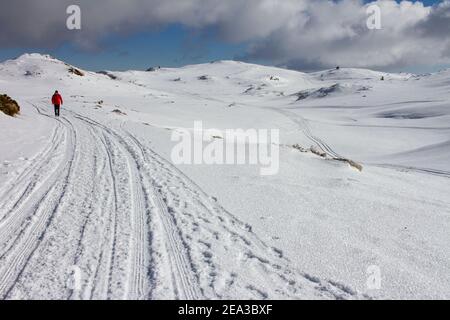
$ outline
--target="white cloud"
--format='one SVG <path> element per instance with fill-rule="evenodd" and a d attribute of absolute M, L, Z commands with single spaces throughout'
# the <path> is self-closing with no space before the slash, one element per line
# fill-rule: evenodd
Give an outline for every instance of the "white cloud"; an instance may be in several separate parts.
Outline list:
<path fill-rule="evenodd" d="M 367 15 L 365 6 L 358 1 L 347 0 L 337 3 L 323 2 L 319 4 L 311 3 L 307 10 L 310 20 L 305 24 L 299 20 L 298 27 L 285 27 L 261 41 L 255 41 L 250 50 L 250 57 L 268 59 L 293 67 L 304 68 L 309 66 L 318 67 L 341 65 L 347 66 L 379 68 L 400 67 L 415 64 L 446 63 L 450 61 L 443 53 L 449 42 L 448 34 L 444 34 L 434 39 L 425 35 L 417 29 L 425 23 L 436 9 L 424 7 L 422 3 L 403 2 L 398 4 L 394 1 L 377 1 L 382 13 L 382 30 L 369 30 L 366 26 Z"/>

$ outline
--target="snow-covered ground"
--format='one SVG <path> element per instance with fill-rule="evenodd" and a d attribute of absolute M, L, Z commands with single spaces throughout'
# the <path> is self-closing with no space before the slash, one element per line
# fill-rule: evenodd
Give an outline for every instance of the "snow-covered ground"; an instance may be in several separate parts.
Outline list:
<path fill-rule="evenodd" d="M 69 72 L 71 66 L 47 56 L 29 54 L 0 64 L 0 90 L 18 101 L 23 110 L 16 119 L 0 114 L 0 298 L 105 299 L 194 299 L 207 298 L 230 299 L 285 299 L 450 298 L 450 70 L 428 75 L 390 74 L 358 69 L 329 70 L 310 74 L 229 61 L 144 72 L 137 71 L 96 73 L 86 71 L 83 77 Z M 280 173 L 270 176 L 260 176 L 259 167 L 251 165 L 175 165 L 171 162 L 172 132 L 181 129 L 192 130 L 196 120 L 208 128 L 226 129 L 241 128 L 280 129 Z M 55 120 L 49 100 L 55 88 L 61 92 L 65 100 L 61 118 Z M 327 154 L 325 158 L 295 149 L 294 144 L 306 150 L 312 147 Z M 364 166 L 361 172 L 336 158 L 352 160 Z"/>

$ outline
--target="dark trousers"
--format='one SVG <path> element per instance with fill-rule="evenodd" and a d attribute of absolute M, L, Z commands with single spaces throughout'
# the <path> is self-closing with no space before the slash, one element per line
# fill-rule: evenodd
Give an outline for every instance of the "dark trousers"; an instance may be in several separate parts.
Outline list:
<path fill-rule="evenodd" d="M 55 103 L 54 108 L 55 112 L 55 116 L 59 116 L 60 114 L 60 105 L 56 105 Z"/>

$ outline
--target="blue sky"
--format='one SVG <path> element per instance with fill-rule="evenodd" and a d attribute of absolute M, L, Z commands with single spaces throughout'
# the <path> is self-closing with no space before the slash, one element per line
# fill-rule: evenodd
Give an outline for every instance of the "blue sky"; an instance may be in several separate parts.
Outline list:
<path fill-rule="evenodd" d="M 0 61 L 15 57 L 26 52 L 33 52 L 48 53 L 60 59 L 89 70 L 107 70 L 145 69 L 151 66 L 158 66 L 175 67 L 190 64 L 208 62 L 213 60 L 232 59 L 238 59 L 246 54 L 250 45 L 249 41 L 227 41 L 216 35 L 214 28 L 205 28 L 197 32 L 180 24 L 166 24 L 150 31 L 142 30 L 129 33 L 125 36 L 118 36 L 113 33 L 101 39 L 101 45 L 95 50 L 83 50 L 70 41 L 63 41 L 55 46 L 19 46 L 4 48 L 0 48 Z M 246 61 L 265 64 L 280 64 L 274 59 L 263 56 L 247 56 Z M 420 72 L 439 67 L 431 63 L 429 66 L 419 66 L 406 68 L 410 70 Z M 423 3 L 428 6 L 438 3 L 438 0 L 424 0 Z"/>
<path fill-rule="evenodd" d="M 125 36 L 114 36 L 102 41 L 103 50 L 81 50 L 70 43 L 66 43 L 53 49 L 35 47 L 0 49 L 0 60 L 10 59 L 18 56 L 23 53 L 35 52 L 42 53 L 47 53 L 60 59 L 90 70 L 114 70 L 145 69 L 151 66 L 175 67 L 206 62 L 214 60 L 231 60 L 246 52 L 246 43 L 233 44 L 218 40 L 213 35 L 198 34 L 178 24 L 173 24 L 156 31 L 140 32 Z"/>

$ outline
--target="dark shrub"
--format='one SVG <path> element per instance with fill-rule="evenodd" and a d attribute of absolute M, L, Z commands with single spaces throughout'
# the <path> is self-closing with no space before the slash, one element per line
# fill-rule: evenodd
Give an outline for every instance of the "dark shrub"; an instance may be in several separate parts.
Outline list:
<path fill-rule="evenodd" d="M 78 76 L 84 76 L 84 73 L 79 70 L 72 67 L 70 67 L 69 70 L 69 72 Z"/>
<path fill-rule="evenodd" d="M 20 112 L 20 107 L 17 102 L 5 94 L 1 94 L 3 95 L 0 95 L 0 111 L 1 111 L 7 115 L 12 116 L 14 116 Z"/>

